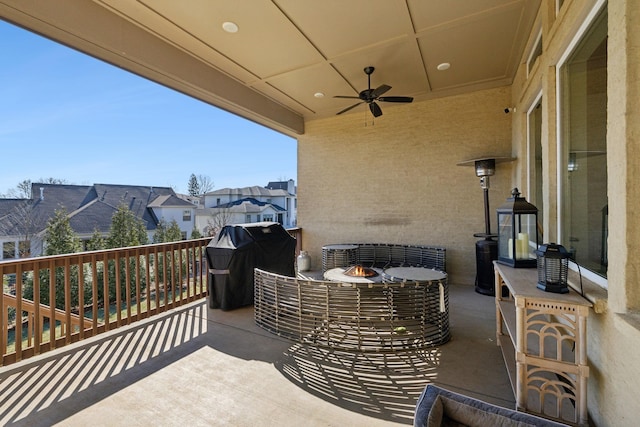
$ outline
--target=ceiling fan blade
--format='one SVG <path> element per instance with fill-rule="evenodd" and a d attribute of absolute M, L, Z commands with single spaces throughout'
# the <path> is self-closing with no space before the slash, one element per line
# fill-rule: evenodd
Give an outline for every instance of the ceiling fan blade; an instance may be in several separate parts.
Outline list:
<path fill-rule="evenodd" d="M 383 84 L 372 91 L 370 95 L 374 98 L 376 98 L 391 89 L 391 86 L 389 86 L 385 84 Z"/>
<path fill-rule="evenodd" d="M 379 97 L 378 100 L 380 101 L 389 102 L 406 103 L 410 103 L 413 101 L 413 97 L 399 96 L 388 96 L 384 97 Z"/>
<path fill-rule="evenodd" d="M 362 101 L 351 106 L 346 108 L 346 109 L 340 111 L 335 115 L 339 115 L 348 111 L 363 103 Z"/>
<path fill-rule="evenodd" d="M 337 98 L 354 99 L 360 99 L 360 97 L 356 96 L 333 96 L 333 98 Z"/>
<path fill-rule="evenodd" d="M 372 102 L 368 105 L 370 105 L 370 109 L 374 117 L 378 117 L 382 115 L 382 111 L 381 110 L 377 103 L 373 102 Z"/>

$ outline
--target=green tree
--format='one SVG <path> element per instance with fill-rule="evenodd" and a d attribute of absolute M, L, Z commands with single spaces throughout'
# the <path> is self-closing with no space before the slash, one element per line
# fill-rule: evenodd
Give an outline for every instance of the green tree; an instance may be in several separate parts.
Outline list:
<path fill-rule="evenodd" d="M 193 227 L 190 237 L 190 239 L 198 239 L 203 237 L 202 235 L 196 227 L 194 225 L 194 229 Z"/>
<path fill-rule="evenodd" d="M 188 192 L 190 196 L 200 196 L 200 186 L 197 178 L 195 174 L 191 174 L 188 184 Z"/>
<path fill-rule="evenodd" d="M 146 229 L 142 220 L 136 217 L 134 213 L 130 210 L 126 204 L 121 203 L 112 217 L 112 221 L 109 235 L 107 239 L 107 248 L 119 248 L 123 247 L 143 245 L 148 243 L 148 239 Z"/>
<path fill-rule="evenodd" d="M 69 219 L 65 208 L 54 211 L 54 215 L 48 222 L 44 237 L 46 247 L 45 251 L 45 255 L 52 255 L 72 253 L 78 252 L 82 249 L 80 240 L 71 227 Z"/>
<path fill-rule="evenodd" d="M 78 252 L 82 250 L 80 240 L 70 226 L 69 218 L 65 209 L 55 210 L 53 217 L 48 221 L 44 236 L 45 250 L 45 255 L 54 255 Z M 53 279 L 50 270 L 41 270 L 39 278 L 40 284 L 40 303 L 51 305 L 50 290 L 51 279 L 54 283 L 54 303 L 56 308 L 64 309 L 67 302 L 71 308 L 78 307 L 78 266 L 74 265 L 69 268 L 69 279 L 71 300 L 65 302 L 65 269 L 61 267 L 56 267 L 53 272 Z M 33 300 L 34 295 L 33 282 L 33 276 L 26 279 L 25 289 L 23 294 L 26 299 Z M 90 288 L 84 283 L 86 299 L 90 298 Z"/>
<path fill-rule="evenodd" d="M 179 269 L 175 267 L 180 263 L 180 258 L 178 253 L 169 250 L 162 255 L 159 255 L 154 271 L 156 276 L 157 282 L 162 282 L 166 284 L 168 288 L 172 288 L 173 283 L 179 282 Z M 165 219 L 161 219 L 159 222 L 153 237 L 154 243 L 165 243 L 182 240 L 182 233 L 176 220 L 174 218 L 168 226 Z M 183 261 L 180 267 L 182 271 L 183 277 L 186 272 L 186 252 L 183 251 Z M 166 271 L 173 267 L 174 272 L 173 277 L 168 277 Z"/>
<path fill-rule="evenodd" d="M 212 180 L 209 176 L 201 174 L 197 175 L 191 174 L 189 179 L 188 186 L 188 192 L 190 196 L 196 197 L 201 196 L 213 190 L 214 185 Z"/>
<path fill-rule="evenodd" d="M 86 250 L 91 251 L 102 250 L 106 248 L 106 243 L 99 230 L 95 229 L 91 237 L 86 244 Z"/>
<path fill-rule="evenodd" d="M 140 219 L 130 210 L 126 204 L 121 203 L 112 217 L 112 221 L 109 234 L 106 240 L 106 244 L 107 248 L 119 248 L 143 245 L 148 243 L 148 239 L 146 229 L 144 222 Z M 116 264 L 114 260 L 108 261 L 109 295 L 105 305 L 114 300 L 116 295 L 116 290 L 119 289 L 120 297 L 129 301 L 129 297 L 136 295 L 136 287 L 140 286 L 140 292 L 143 292 L 146 287 L 146 280 L 145 267 L 146 259 L 136 259 L 129 257 L 127 265 L 127 259 L 121 259 L 118 266 L 119 270 L 120 282 L 116 284 Z M 139 283 L 136 278 L 136 274 L 130 274 L 136 270 L 136 261 L 140 262 L 140 268 Z M 127 296 L 127 268 L 129 272 L 129 292 Z M 103 272 L 98 272 L 98 283 L 102 283 L 102 276 Z M 98 293 L 100 299 L 104 292 L 103 288 L 99 288 Z"/>
<path fill-rule="evenodd" d="M 153 235 L 153 243 L 162 243 L 166 241 L 167 224 L 163 217 L 161 218 L 157 225 Z"/>
<path fill-rule="evenodd" d="M 169 228 L 167 229 L 166 238 L 165 242 L 179 241 L 182 240 L 182 232 L 176 220 L 174 219 L 173 219 L 170 224 Z"/>
<path fill-rule="evenodd" d="M 182 233 L 176 220 L 174 218 L 168 226 L 166 221 L 163 217 L 159 222 L 154 233 L 153 238 L 153 243 L 163 243 L 182 240 Z"/>

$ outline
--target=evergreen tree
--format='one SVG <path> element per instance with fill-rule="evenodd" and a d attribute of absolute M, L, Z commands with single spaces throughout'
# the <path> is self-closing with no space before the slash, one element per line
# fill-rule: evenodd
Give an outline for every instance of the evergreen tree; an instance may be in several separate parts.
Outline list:
<path fill-rule="evenodd" d="M 99 230 L 95 229 L 91 237 L 87 242 L 86 246 L 86 250 L 89 251 L 101 250 L 105 249 L 106 243 Z"/>
<path fill-rule="evenodd" d="M 146 229 L 142 220 L 136 217 L 132 211 L 128 208 L 126 204 L 121 203 L 112 217 L 112 222 L 110 232 L 107 241 L 107 248 L 119 248 L 123 247 L 143 245 L 148 243 L 148 239 Z"/>
<path fill-rule="evenodd" d="M 153 239 L 153 243 L 162 243 L 166 241 L 167 224 L 164 218 L 161 218 L 156 227 L 156 229 L 154 232 Z"/>
<path fill-rule="evenodd" d="M 178 241 L 182 240 L 182 233 L 176 220 L 174 218 L 168 226 L 166 221 L 163 217 L 159 222 L 154 233 L 153 238 L 153 243 L 165 243 L 174 241 Z"/>
<path fill-rule="evenodd" d="M 171 222 L 166 234 L 165 239 L 166 242 L 178 241 L 182 240 L 182 233 L 178 224 L 176 220 L 174 218 Z"/>
<path fill-rule="evenodd" d="M 194 225 L 194 227 L 191 233 L 190 238 L 191 239 L 198 239 L 203 237 L 202 235 L 196 227 Z"/>
<path fill-rule="evenodd" d="M 111 229 L 107 241 L 107 248 L 121 248 L 131 246 L 137 246 L 147 244 L 148 240 L 146 229 L 143 221 L 135 216 L 125 203 L 121 203 L 112 217 Z M 118 266 L 120 273 L 120 282 L 115 284 L 116 272 L 116 264 L 114 260 L 109 260 L 108 265 L 109 290 L 108 301 L 110 304 L 115 298 L 118 289 L 122 300 L 136 295 L 136 286 L 139 286 L 141 293 L 146 288 L 145 259 L 138 260 L 141 264 L 139 281 L 138 283 L 135 274 L 129 274 L 129 295 L 127 295 L 126 282 L 126 273 L 127 269 L 131 272 L 136 271 L 136 259 L 130 258 L 129 260 L 121 259 Z M 102 289 L 98 289 L 99 298 L 102 299 L 104 291 Z M 100 271 L 98 275 L 99 284 L 103 278 Z M 109 304 L 105 301 L 105 305 Z"/>
<path fill-rule="evenodd" d="M 190 196 L 194 196 L 195 197 L 200 196 L 201 189 L 200 188 L 200 184 L 195 174 L 191 174 L 188 185 L 188 192 Z"/>
<path fill-rule="evenodd" d="M 45 255 L 53 255 L 73 253 L 82 251 L 81 244 L 79 239 L 71 227 L 67 213 L 65 209 L 55 210 L 53 217 L 48 221 L 44 237 L 46 247 Z M 55 300 L 53 303 L 58 309 L 65 309 L 65 288 L 67 280 L 65 278 L 66 273 L 64 267 L 56 267 L 53 272 L 53 279 L 49 270 L 41 270 L 39 279 L 40 283 L 40 302 L 47 305 L 51 304 L 49 291 L 51 281 L 54 281 Z M 70 288 L 71 300 L 67 302 L 70 307 L 74 308 L 79 305 L 78 296 L 78 266 L 74 265 L 70 267 L 68 281 Z M 27 279 L 23 295 L 26 299 L 33 300 L 34 295 L 33 282 L 33 277 Z M 85 285 L 85 296 L 87 288 Z"/>
<path fill-rule="evenodd" d="M 67 213 L 65 209 L 59 209 L 54 212 L 54 216 L 48 221 L 44 238 L 46 246 L 45 255 L 52 255 L 72 253 L 81 251 L 81 244 L 79 239 L 71 227 Z"/>

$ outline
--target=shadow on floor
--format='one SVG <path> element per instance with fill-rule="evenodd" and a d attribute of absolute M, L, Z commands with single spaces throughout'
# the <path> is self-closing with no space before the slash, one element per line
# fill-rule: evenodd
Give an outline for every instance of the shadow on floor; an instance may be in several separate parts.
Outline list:
<path fill-rule="evenodd" d="M 185 424 L 190 416 L 199 425 L 231 425 L 233 421 L 212 422 L 207 418 L 213 406 L 224 401 L 231 420 L 234 412 L 242 413 L 258 398 L 262 403 L 252 408 L 256 417 L 269 416 L 269 425 L 293 425 L 308 412 L 315 415 L 307 425 L 347 425 L 411 425 L 416 400 L 426 385 L 432 383 L 499 405 L 512 408 L 514 403 L 505 369 L 495 339 L 493 299 L 478 295 L 465 287 L 451 286 L 451 341 L 441 346 L 421 351 L 367 354 L 336 351 L 290 342 L 261 329 L 254 324 L 252 306 L 226 312 L 209 309 L 203 300 L 124 328 L 0 369 L 0 424 L 35 426 L 60 423 L 72 425 L 106 416 L 99 425 L 131 424 L 119 415 L 133 412 L 138 424 L 159 423 L 158 413 L 167 414 L 165 407 L 170 402 L 181 403 L 172 407 L 173 418 L 162 418 L 162 425 Z M 252 418 L 237 425 L 252 425 Z M 280 402 L 289 402 L 292 409 Z"/>

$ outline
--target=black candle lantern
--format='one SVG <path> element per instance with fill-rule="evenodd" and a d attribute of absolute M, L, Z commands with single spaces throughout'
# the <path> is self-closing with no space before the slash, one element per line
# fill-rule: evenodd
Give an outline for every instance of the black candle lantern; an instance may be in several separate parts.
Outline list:
<path fill-rule="evenodd" d="M 520 196 L 519 190 L 515 187 L 512 191 L 512 197 L 507 199 L 505 203 L 497 209 L 498 229 L 498 262 L 517 268 L 521 267 L 536 268 L 535 252 L 538 247 L 537 218 L 538 209 Z"/>
<path fill-rule="evenodd" d="M 569 293 L 567 282 L 569 252 L 563 246 L 552 243 L 542 245 L 536 252 L 537 258 L 537 265 L 538 279 L 537 288 L 541 289 L 548 292 L 559 293 Z"/>

